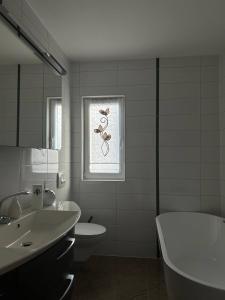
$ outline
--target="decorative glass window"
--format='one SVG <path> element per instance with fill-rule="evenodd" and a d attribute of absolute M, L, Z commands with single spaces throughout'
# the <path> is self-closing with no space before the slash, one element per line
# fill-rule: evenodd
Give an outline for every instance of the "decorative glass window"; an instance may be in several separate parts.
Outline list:
<path fill-rule="evenodd" d="M 82 117 L 83 147 L 82 156 L 82 166 L 83 180 L 125 180 L 125 150 L 124 148 L 125 136 L 124 132 L 125 128 L 125 109 L 124 96 L 91 96 L 89 97 L 83 97 L 82 110 L 83 110 Z"/>

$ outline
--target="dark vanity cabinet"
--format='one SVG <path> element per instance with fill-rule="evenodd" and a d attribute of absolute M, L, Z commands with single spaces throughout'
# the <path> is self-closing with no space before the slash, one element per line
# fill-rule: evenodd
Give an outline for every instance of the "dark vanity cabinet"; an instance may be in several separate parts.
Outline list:
<path fill-rule="evenodd" d="M 75 240 L 73 234 L 74 230 L 71 230 L 55 244 L 50 248 L 35 258 L 14 270 L 5 274 L 0 277 L 0 300 L 7 300 L 21 299 L 26 300 L 67 300 L 71 299 L 71 295 L 75 282 L 75 275 L 70 272 L 73 261 L 74 244 Z"/>

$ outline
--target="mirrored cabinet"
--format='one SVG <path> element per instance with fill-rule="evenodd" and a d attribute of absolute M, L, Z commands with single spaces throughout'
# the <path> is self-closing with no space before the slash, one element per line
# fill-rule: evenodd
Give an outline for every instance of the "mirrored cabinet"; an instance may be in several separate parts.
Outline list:
<path fill-rule="evenodd" d="M 62 87 L 61 77 L 54 74 L 52 72 L 46 65 L 38 63 L 40 64 L 24 64 L 20 65 L 20 81 L 19 124 L 19 146 L 24 147 L 59 149 L 62 147 L 58 140 L 56 141 L 57 137 L 61 139 L 62 123 Z"/>
<path fill-rule="evenodd" d="M 0 145 L 7 146 L 59 149 L 61 148 L 62 132 L 62 112 L 63 108 L 62 103 L 62 75 L 57 70 L 56 60 L 49 54 L 45 57 L 45 53 L 38 48 L 35 48 L 33 42 L 31 47 L 25 35 L 19 32 L 19 34 L 4 22 L 0 21 L 0 40 L 5 42 L 0 44 Z M 50 59 L 45 61 L 43 58 Z M 64 69 L 62 73 L 66 73 Z"/>
<path fill-rule="evenodd" d="M 12 64 L 4 64 L 4 60 L 0 58 L 0 145 L 17 146 L 17 66 Z"/>

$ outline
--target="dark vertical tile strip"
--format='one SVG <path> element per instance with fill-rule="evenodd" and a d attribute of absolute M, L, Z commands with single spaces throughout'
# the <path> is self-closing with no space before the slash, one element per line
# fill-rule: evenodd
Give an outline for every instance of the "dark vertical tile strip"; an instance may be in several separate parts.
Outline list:
<path fill-rule="evenodd" d="M 156 149 L 155 147 L 156 153 L 156 215 L 158 216 L 160 213 L 160 192 L 159 173 L 159 75 L 160 59 L 158 58 L 156 58 Z M 159 242 L 157 238 L 157 257 L 161 256 L 160 255 L 160 253 Z"/>
<path fill-rule="evenodd" d="M 21 68 L 20 64 L 18 64 L 17 75 L 17 127 L 16 144 L 17 148 L 19 145 L 19 141 L 20 125 L 20 93 L 21 77 Z"/>

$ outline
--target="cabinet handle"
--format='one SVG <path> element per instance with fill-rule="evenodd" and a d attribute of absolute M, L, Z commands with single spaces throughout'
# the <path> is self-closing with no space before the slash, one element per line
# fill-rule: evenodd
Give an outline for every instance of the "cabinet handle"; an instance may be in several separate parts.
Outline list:
<path fill-rule="evenodd" d="M 63 295 L 59 298 L 59 300 L 63 300 L 67 295 L 71 288 L 74 281 L 74 276 L 73 274 L 69 274 L 67 275 L 66 275 L 65 279 L 68 283 L 64 292 L 63 291 Z"/>
<path fill-rule="evenodd" d="M 59 260 L 65 255 L 66 255 L 73 246 L 75 242 L 75 238 L 69 238 L 65 241 L 69 243 L 69 245 L 64 252 L 57 257 L 57 260 Z"/>

